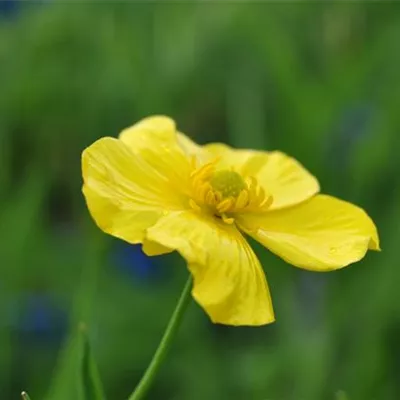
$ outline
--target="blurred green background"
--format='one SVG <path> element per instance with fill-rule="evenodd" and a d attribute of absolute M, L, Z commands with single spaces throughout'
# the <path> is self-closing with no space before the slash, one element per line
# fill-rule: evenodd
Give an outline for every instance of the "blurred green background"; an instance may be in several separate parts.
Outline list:
<path fill-rule="evenodd" d="M 379 227 L 383 252 L 368 254 L 364 261 L 338 272 L 319 274 L 294 269 L 259 246 L 254 246 L 267 272 L 278 322 L 262 328 L 237 328 L 212 325 L 199 306 L 192 304 L 149 398 L 153 400 L 400 400 L 400 271 L 398 263 L 400 232 L 400 3 L 332 3 L 326 2 L 271 4 L 236 2 L 203 3 L 19 2 L 3 0 L 0 4 L 0 400 L 18 399 L 21 390 L 28 390 L 33 400 L 76 400 L 68 383 L 62 391 L 52 377 L 70 373 L 75 355 L 67 336 L 84 320 L 108 399 L 126 399 L 140 378 L 157 345 L 187 275 L 184 262 L 176 255 L 147 259 L 139 249 L 102 234 L 91 221 L 81 193 L 80 155 L 83 149 L 101 136 L 116 136 L 121 129 L 150 114 L 167 114 L 177 120 L 179 128 L 200 143 L 223 140 L 231 145 L 269 150 L 279 149 L 297 158 L 319 178 L 324 192 L 355 202 L 367 210 Z"/>

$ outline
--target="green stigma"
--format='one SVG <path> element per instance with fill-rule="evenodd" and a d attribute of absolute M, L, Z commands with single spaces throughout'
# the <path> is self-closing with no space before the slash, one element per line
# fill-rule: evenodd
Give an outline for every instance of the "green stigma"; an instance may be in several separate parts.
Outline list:
<path fill-rule="evenodd" d="M 230 170 L 221 170 L 214 173 L 210 180 L 210 184 L 215 191 L 220 192 L 223 198 L 232 197 L 236 199 L 242 190 L 246 189 L 246 185 L 241 175 L 234 171 Z"/>

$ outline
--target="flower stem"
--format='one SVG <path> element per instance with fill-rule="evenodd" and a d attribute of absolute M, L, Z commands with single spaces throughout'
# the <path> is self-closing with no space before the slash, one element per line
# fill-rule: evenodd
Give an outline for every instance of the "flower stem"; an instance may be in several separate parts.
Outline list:
<path fill-rule="evenodd" d="M 181 321 L 186 308 L 189 303 L 192 284 L 192 277 L 189 276 L 173 313 L 158 347 L 148 367 L 139 383 L 131 395 L 128 400 L 142 400 L 147 393 L 170 347 Z"/>

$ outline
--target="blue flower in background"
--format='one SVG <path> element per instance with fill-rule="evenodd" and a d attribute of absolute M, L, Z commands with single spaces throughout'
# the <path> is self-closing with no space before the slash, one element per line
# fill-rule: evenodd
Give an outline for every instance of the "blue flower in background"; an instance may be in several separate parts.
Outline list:
<path fill-rule="evenodd" d="M 6 16 L 6 17 L 14 15 L 17 11 L 19 6 L 18 1 L 14 0 L 0 0 L 0 16 Z"/>
<path fill-rule="evenodd" d="M 157 257 L 148 257 L 142 250 L 142 245 L 133 245 L 123 242 L 118 241 L 113 248 L 112 255 L 112 261 L 115 262 L 119 269 L 124 272 L 129 274 L 133 279 L 141 281 L 152 281 L 160 279 L 164 275 L 165 268 L 161 268 L 160 261 L 161 256 Z"/>
<path fill-rule="evenodd" d="M 57 306 L 52 298 L 45 293 L 37 292 L 29 292 L 15 303 L 11 304 L 9 311 L 10 317 L 7 324 L 16 334 L 25 343 L 29 342 L 58 343 L 62 340 L 67 330 L 68 323 L 66 313 Z"/>

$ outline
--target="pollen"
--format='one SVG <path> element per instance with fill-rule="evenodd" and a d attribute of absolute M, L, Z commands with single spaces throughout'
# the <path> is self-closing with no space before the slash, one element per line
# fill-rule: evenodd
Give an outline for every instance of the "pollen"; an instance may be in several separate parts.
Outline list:
<path fill-rule="evenodd" d="M 225 199 L 231 197 L 236 199 L 243 190 L 246 189 L 246 184 L 244 180 L 240 174 L 234 171 L 230 170 L 221 170 L 214 173 L 210 179 L 210 183 L 213 189 L 221 194 L 222 198 Z"/>

